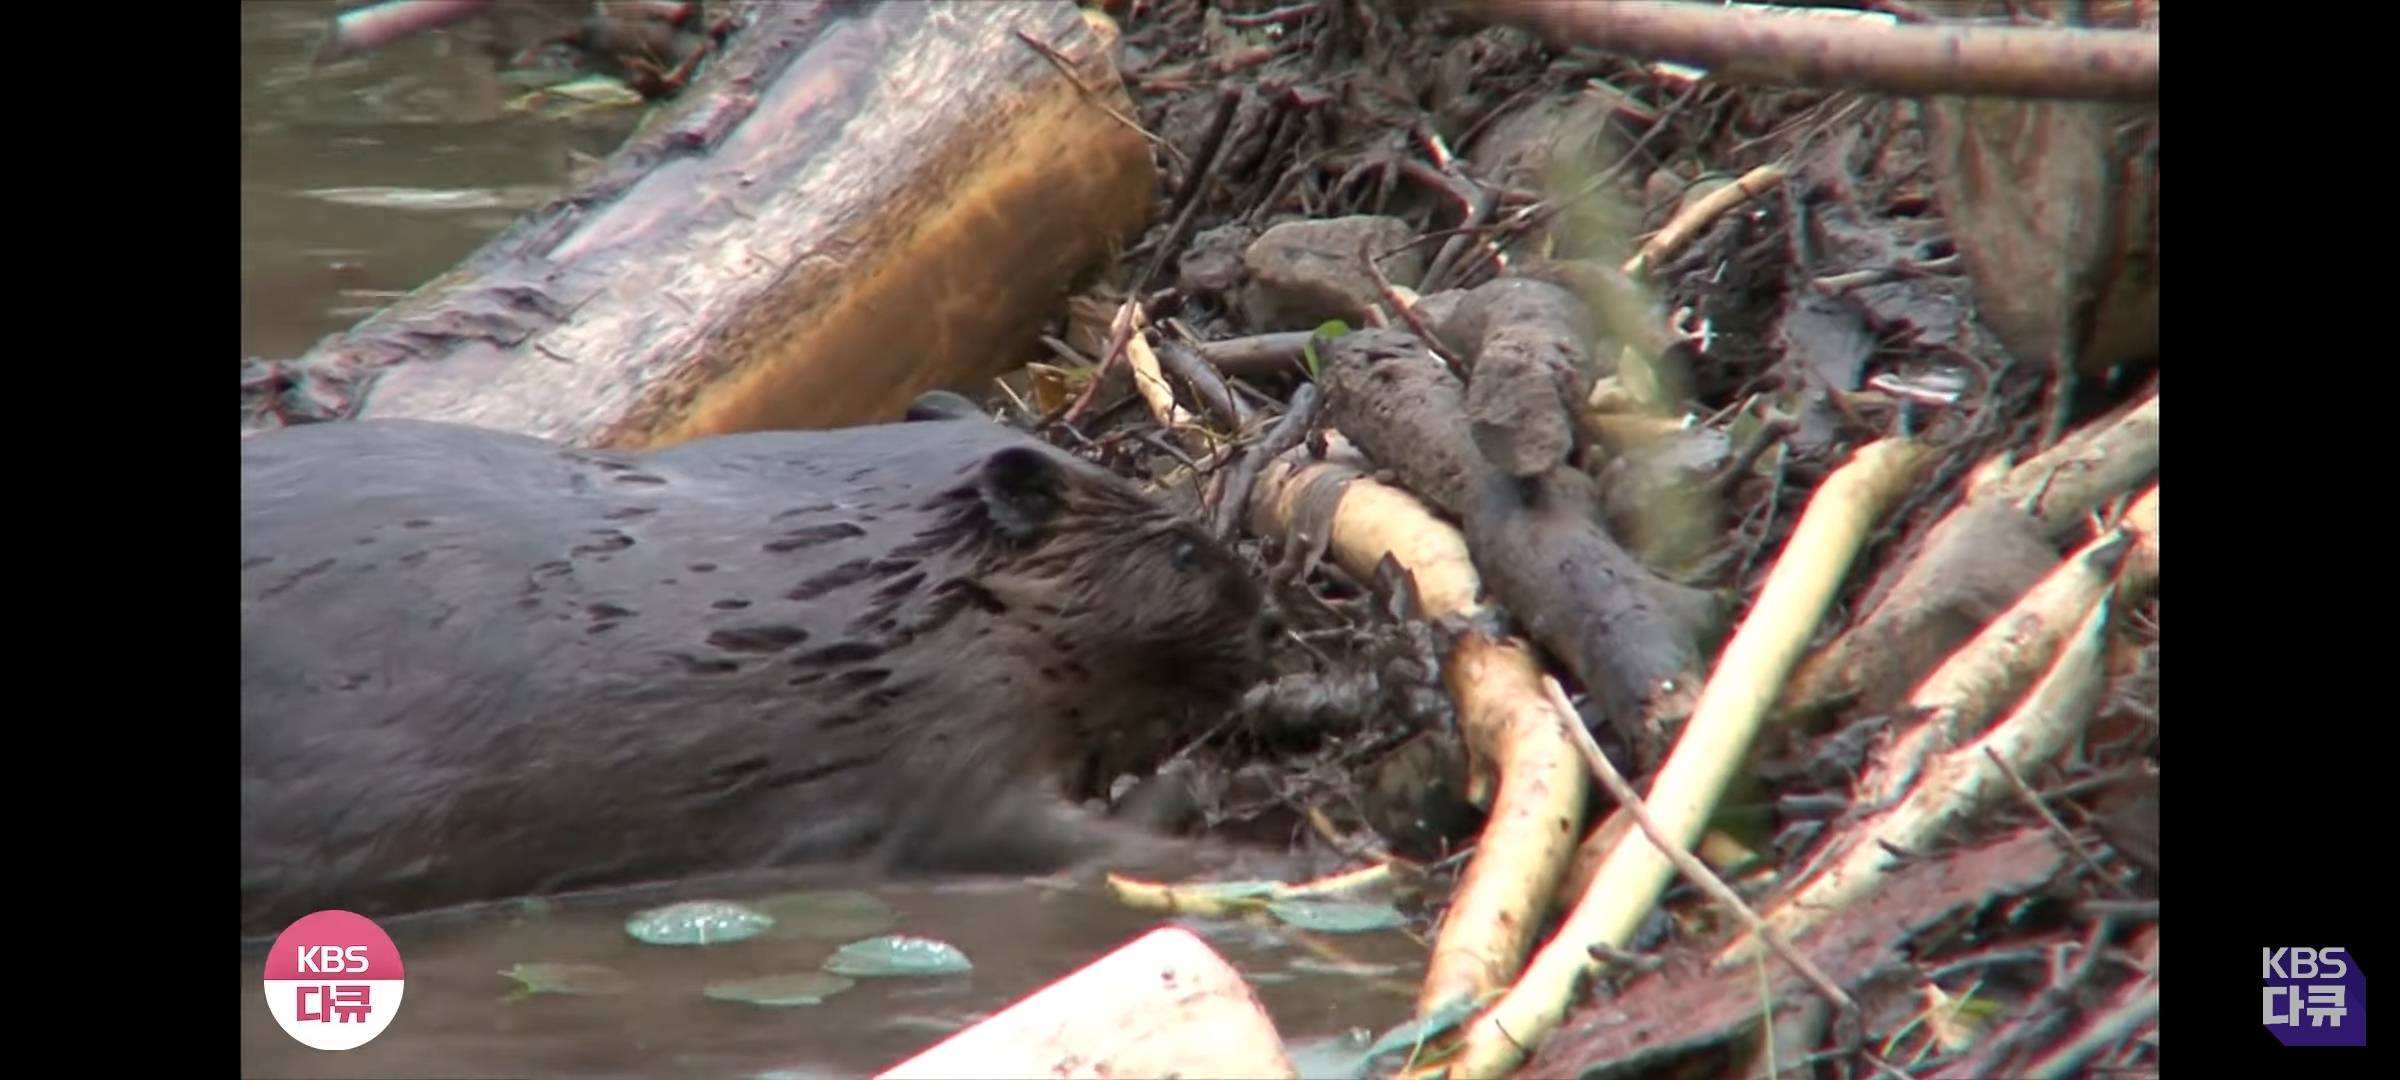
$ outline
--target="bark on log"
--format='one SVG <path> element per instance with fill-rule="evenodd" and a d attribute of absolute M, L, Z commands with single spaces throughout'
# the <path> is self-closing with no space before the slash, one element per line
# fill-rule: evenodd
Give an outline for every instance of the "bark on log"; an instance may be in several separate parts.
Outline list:
<path fill-rule="evenodd" d="M 1140 233 L 1152 208 L 1157 180 L 1145 141 L 1119 118 L 1130 113 L 1104 37 L 1066 0 L 974 5 L 775 3 L 736 4 L 743 28 L 689 91 L 630 140 L 591 184 L 520 222 L 443 277 L 265 379 L 246 369 L 245 390 L 274 383 L 280 413 L 304 420 L 404 416 L 466 422 L 589 446 L 640 447 L 740 429 L 837 426 L 895 418 L 923 389 L 968 387 L 1015 364 L 1077 275 Z M 1044 43 L 1079 70 L 1071 77 L 1026 39 Z"/>

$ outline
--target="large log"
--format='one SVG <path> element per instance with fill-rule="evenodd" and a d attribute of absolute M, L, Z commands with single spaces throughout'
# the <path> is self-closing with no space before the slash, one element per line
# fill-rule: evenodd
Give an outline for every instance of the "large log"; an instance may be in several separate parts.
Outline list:
<path fill-rule="evenodd" d="M 244 393 L 280 386 L 266 420 L 405 416 L 466 422 L 590 446 L 641 447 L 740 429 L 838 426 L 895 417 L 923 389 L 968 387 L 1016 364 L 1075 279 L 1145 227 L 1156 190 L 1155 170 L 1109 56 L 1113 43 L 1066 0 L 962 5 L 779 3 L 733 5 L 743 27 L 685 95 L 646 124 L 584 188 L 525 218 L 452 271 L 266 379 L 248 366 Z"/>

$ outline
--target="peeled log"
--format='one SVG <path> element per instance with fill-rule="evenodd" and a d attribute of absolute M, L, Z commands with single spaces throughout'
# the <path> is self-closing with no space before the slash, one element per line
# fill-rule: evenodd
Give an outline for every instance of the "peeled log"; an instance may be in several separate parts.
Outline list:
<path fill-rule="evenodd" d="M 924 389 L 968 387 L 1015 365 L 1076 277 L 1145 227 L 1157 181 L 1144 139 L 1109 113 L 1131 114 L 1105 40 L 1068 0 L 963 5 L 774 3 L 735 4 L 743 27 L 688 91 L 629 141 L 583 189 L 527 217 L 451 272 L 289 366 L 297 385 L 333 388 L 334 402 L 286 402 L 307 419 L 399 416 L 464 422 L 589 446 L 643 447 L 742 429 L 837 426 L 895 418 Z M 1073 80 L 1019 34 L 1047 44 L 1080 68 Z"/>

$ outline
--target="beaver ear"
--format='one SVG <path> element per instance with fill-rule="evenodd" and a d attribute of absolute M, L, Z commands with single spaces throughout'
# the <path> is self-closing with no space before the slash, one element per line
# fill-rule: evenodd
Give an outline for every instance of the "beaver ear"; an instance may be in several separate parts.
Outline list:
<path fill-rule="evenodd" d="M 982 411 L 975 403 L 954 392 L 935 390 L 922 394 L 909 405 L 905 414 L 905 422 L 983 418 Z"/>
<path fill-rule="evenodd" d="M 1058 464 L 1041 451 L 1028 447 L 1013 447 L 993 453 L 983 464 L 978 479 L 978 490 L 990 518 L 1005 534 L 1020 540 L 1035 536 L 1059 508 L 1061 477 Z"/>

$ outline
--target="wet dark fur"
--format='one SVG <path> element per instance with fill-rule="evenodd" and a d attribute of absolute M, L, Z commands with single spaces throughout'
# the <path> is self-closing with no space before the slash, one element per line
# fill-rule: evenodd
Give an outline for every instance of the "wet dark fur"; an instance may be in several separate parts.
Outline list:
<path fill-rule="evenodd" d="M 315 424 L 256 436 L 242 443 L 242 886 L 245 935 L 326 906 L 379 914 L 716 872 L 860 859 L 895 868 L 1043 871 L 1097 851 L 1125 834 L 1070 807 L 1046 783 L 1090 741 L 1131 725 L 1171 725 L 1222 710 L 1248 681 L 1258 654 L 1259 595 L 1241 564 L 1201 531 L 1106 472 L 983 419 L 943 419 L 830 432 L 772 432 L 715 438 L 647 454 L 594 453 L 467 427 L 400 421 Z"/>

